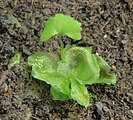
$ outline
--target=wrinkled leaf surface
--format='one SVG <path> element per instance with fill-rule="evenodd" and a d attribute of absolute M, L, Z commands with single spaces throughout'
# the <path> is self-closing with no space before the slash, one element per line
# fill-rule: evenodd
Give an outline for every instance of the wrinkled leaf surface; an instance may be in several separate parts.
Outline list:
<path fill-rule="evenodd" d="M 76 100 L 79 104 L 85 106 L 85 107 L 89 106 L 90 102 L 90 97 L 85 86 L 87 84 L 104 83 L 108 84 L 112 84 L 116 83 L 116 76 L 111 74 L 109 74 L 110 68 L 108 64 L 99 56 L 91 53 L 92 52 L 92 48 L 82 47 L 78 47 L 66 46 L 63 51 L 61 55 L 62 60 L 57 59 L 51 55 L 47 53 L 43 52 L 38 52 L 28 57 L 28 64 L 32 66 L 32 74 L 34 78 L 44 81 L 52 86 L 51 89 L 51 95 L 54 101 L 55 100 L 65 100 L 72 99 Z"/>

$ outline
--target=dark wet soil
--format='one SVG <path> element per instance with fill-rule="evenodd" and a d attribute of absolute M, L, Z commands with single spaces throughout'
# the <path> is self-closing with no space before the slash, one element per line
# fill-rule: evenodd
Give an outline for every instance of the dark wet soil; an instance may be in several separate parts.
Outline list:
<path fill-rule="evenodd" d="M 0 0 L 0 120 L 133 120 L 133 1 L 131 0 Z M 92 46 L 94 51 L 101 55 L 112 67 L 112 72 L 117 74 L 118 80 L 116 85 L 94 85 L 88 86 L 88 91 L 93 94 L 97 95 L 97 99 L 91 98 L 91 106 L 87 109 L 83 108 L 74 101 L 59 102 L 50 100 L 49 91 L 50 86 L 43 82 L 33 79 L 30 74 L 30 69 L 27 65 L 27 57 L 36 51 L 47 51 L 55 53 L 60 52 L 56 36 L 46 43 L 41 43 L 39 40 L 39 36 L 45 23 L 49 16 L 57 14 L 55 13 L 62 13 L 73 16 L 76 19 L 82 23 L 83 30 L 82 35 L 82 41 L 75 42 L 67 38 L 64 38 L 67 44 L 70 44 L 82 46 Z M 21 63 L 14 66 L 10 72 L 7 68 L 8 63 L 15 53 L 20 53 L 22 57 Z M 16 24 L 12 20 L 13 16 L 17 19 L 21 25 Z"/>

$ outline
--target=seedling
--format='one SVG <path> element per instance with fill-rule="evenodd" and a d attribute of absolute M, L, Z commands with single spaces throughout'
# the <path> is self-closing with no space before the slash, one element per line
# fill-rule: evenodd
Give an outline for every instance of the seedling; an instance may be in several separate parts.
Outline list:
<path fill-rule="evenodd" d="M 115 84 L 116 82 L 116 75 L 112 74 L 113 75 L 109 74 L 110 68 L 110 67 L 99 55 L 93 54 L 92 53 L 92 48 L 90 47 L 85 47 L 73 46 L 67 45 L 64 49 L 64 45 L 61 39 L 61 36 L 66 35 L 72 39 L 75 40 L 80 40 L 81 38 L 81 33 L 82 29 L 81 27 L 81 23 L 80 23 L 69 16 L 66 16 L 62 14 L 57 14 L 53 17 L 50 17 L 46 23 L 45 27 L 40 37 L 41 41 L 45 41 L 49 40 L 52 36 L 57 35 L 59 36 L 59 41 L 61 45 L 61 50 L 60 59 L 55 58 L 50 54 L 46 52 L 37 52 L 34 54 L 28 57 L 28 64 L 33 67 L 32 68 L 32 76 L 35 78 L 46 82 L 46 83 L 51 85 L 50 93 L 52 97 L 53 100 L 66 100 L 73 99 L 77 101 L 80 105 L 87 107 L 90 105 L 90 97 L 91 95 L 89 94 L 85 85 L 89 84 L 87 85 L 98 83 Z"/>
<path fill-rule="evenodd" d="M 10 70 L 14 65 L 19 64 L 21 59 L 21 55 L 18 53 L 16 53 L 11 59 L 8 65 L 8 70 Z"/>

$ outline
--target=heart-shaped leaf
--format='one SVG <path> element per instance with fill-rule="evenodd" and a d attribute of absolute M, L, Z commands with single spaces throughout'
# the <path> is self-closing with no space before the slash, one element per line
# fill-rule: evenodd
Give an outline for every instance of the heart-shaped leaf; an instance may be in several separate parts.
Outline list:
<path fill-rule="evenodd" d="M 81 27 L 81 23 L 79 23 L 76 19 L 75 21 L 72 17 L 61 14 L 57 14 L 53 17 L 50 17 L 47 22 L 46 21 L 45 27 L 42 33 L 41 34 L 40 39 L 41 41 L 45 41 L 49 40 L 52 36 L 56 35 L 56 34 L 60 36 L 65 35 L 66 35 L 71 38 L 75 40 L 80 40 L 81 38 L 81 32 L 82 28 Z"/>

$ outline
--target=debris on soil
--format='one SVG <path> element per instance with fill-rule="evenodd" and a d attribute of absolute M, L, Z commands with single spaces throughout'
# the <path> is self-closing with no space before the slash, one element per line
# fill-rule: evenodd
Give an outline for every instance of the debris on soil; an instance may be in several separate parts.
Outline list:
<path fill-rule="evenodd" d="M 103 112 L 107 113 L 108 111 L 109 113 L 109 108 L 102 103 L 100 102 L 98 102 L 96 103 L 97 111 L 99 114 Z"/>
<path fill-rule="evenodd" d="M 4 83 L 6 81 L 7 77 L 7 71 L 2 71 L 0 74 L 0 85 Z"/>

